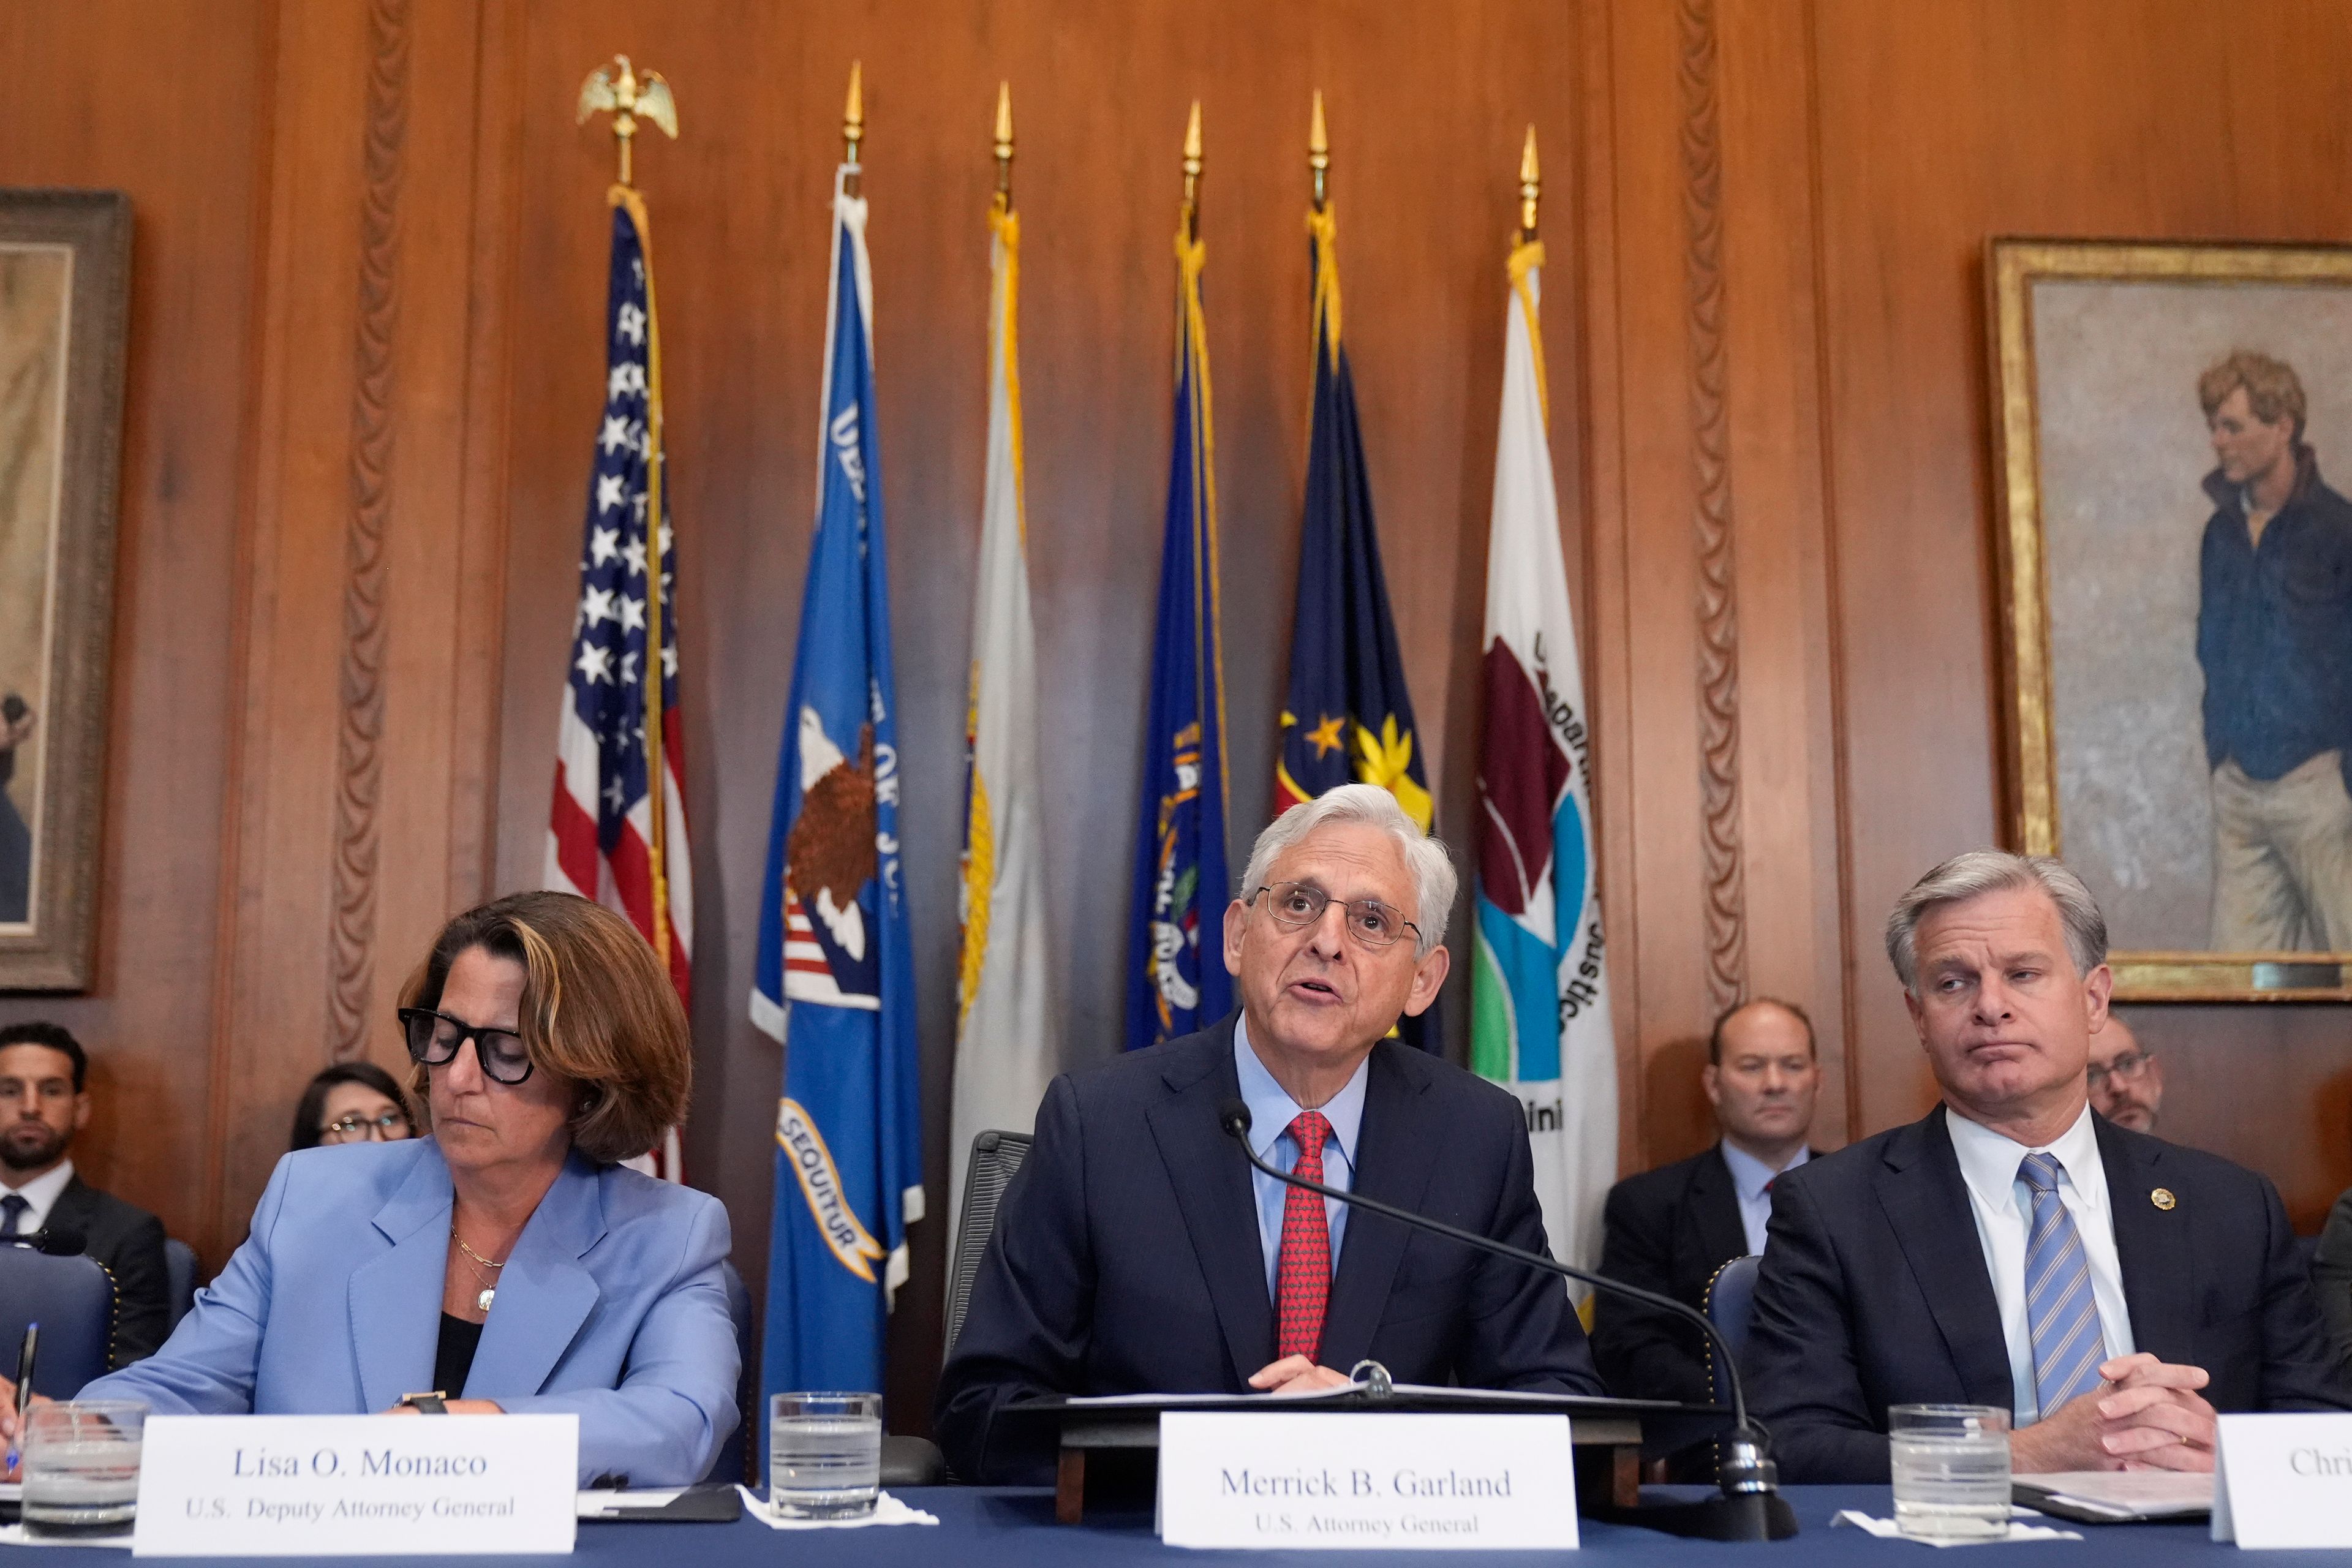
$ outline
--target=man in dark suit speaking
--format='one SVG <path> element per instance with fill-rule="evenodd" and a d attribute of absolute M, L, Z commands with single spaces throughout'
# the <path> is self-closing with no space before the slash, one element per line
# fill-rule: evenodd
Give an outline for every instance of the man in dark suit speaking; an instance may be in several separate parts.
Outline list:
<path fill-rule="evenodd" d="M 1885 1412 L 1896 1403 L 1969 1403 L 2010 1408 L 2016 1471 L 2214 1468 L 2215 1412 L 2352 1408 L 2280 1200 L 2270 1182 L 2227 1161 L 2116 1127 L 2090 1111 L 2086 1077 L 2090 1038 L 2105 1026 L 2111 985 L 2105 921 L 2084 883 L 2056 860 L 1978 849 L 1939 864 L 1896 902 L 1885 942 L 1944 1102 L 1923 1121 L 1882 1133 L 1790 1173 L 1779 1183 L 1746 1355 L 1750 1405 L 1770 1428 L 1783 1479 L 1794 1482 L 1884 1481 L 1890 1472 Z"/>
<path fill-rule="evenodd" d="M 1442 935 L 1457 882 L 1448 854 L 1377 786 L 1349 784 L 1291 809 L 1260 836 L 1223 925 L 1225 965 L 1238 978 L 1242 1012 L 1210 1029 L 1053 1082 L 1039 1110 L 1033 1150 L 1009 1190 L 940 1386 L 935 1430 L 951 1465 L 966 1479 L 994 1484 L 1051 1481 L 1054 1454 L 998 1415 L 1024 1396 L 1156 1392 L 1300 1393 L 1343 1384 L 1359 1359 L 1379 1360 L 1398 1381 L 1601 1394 L 1582 1331 L 1559 1279 L 1295 1189 L 1254 1172 L 1219 1125 L 1220 1105 L 1237 1097 L 1252 1110 L 1251 1142 L 1274 1165 L 1540 1252 L 1546 1248 L 1522 1108 L 1510 1093 L 1388 1037 L 1399 1016 L 1427 1008 L 1448 970 Z"/>

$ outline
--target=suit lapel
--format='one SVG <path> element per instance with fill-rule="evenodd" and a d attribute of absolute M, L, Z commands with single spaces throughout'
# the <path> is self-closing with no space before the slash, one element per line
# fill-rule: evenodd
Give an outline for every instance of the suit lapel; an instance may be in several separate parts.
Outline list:
<path fill-rule="evenodd" d="M 1217 1123 L 1220 1103 L 1239 1094 L 1238 1079 L 1233 1065 L 1234 1019 L 1228 1016 L 1193 1049 L 1172 1058 L 1162 1074 L 1167 1094 L 1147 1112 L 1147 1119 L 1211 1298 L 1231 1360 L 1234 1388 L 1274 1359 L 1275 1330 L 1249 1167 Z"/>
<path fill-rule="evenodd" d="M 1875 1183 L 1878 1198 L 1937 1323 L 1969 1401 L 2007 1408 L 2013 1403 L 2014 1388 L 1998 1302 L 1983 1257 L 1967 1190 L 1945 1121 L 1947 1112 L 1941 1106 L 1887 1142 Z"/>
<path fill-rule="evenodd" d="M 83 1232 L 87 1244 L 94 1244 L 96 1238 L 89 1236 L 96 1209 L 93 1190 L 84 1184 L 77 1172 L 59 1192 L 43 1222 L 43 1228 L 63 1226 Z"/>
<path fill-rule="evenodd" d="M 1437 1140 L 1414 1122 L 1413 1103 L 1431 1082 L 1427 1061 L 1406 1047 L 1382 1042 L 1373 1047 L 1357 1146 L 1357 1171 L 1352 1191 L 1418 1212 L 1434 1170 Z M 1405 1226 L 1359 1209 L 1349 1215 L 1320 1342 L 1320 1363 L 1345 1373 L 1368 1354 L 1410 1233 Z"/>
<path fill-rule="evenodd" d="M 601 1297 L 598 1286 L 579 1260 L 604 1235 L 600 1181 L 596 1167 L 575 1151 L 524 1227 L 503 1268 L 497 1272 L 497 1296 L 463 1392 L 473 1399 L 537 1395 Z"/>
<path fill-rule="evenodd" d="M 2108 1189 L 2109 1211 L 2135 1348 L 2171 1363 L 2195 1364 L 2194 1321 L 2195 1262 L 2189 1243 L 2189 1226 L 2177 1196 L 2172 1209 L 2158 1208 L 2150 1195 L 2164 1184 L 2164 1145 L 2158 1140 L 2127 1132 L 2095 1115 L 2094 1123 Z"/>
<path fill-rule="evenodd" d="M 1709 1270 L 1723 1260 L 1746 1255 L 1748 1250 L 1746 1228 L 1739 1207 L 1737 1187 L 1719 1144 L 1699 1160 L 1687 1190 L 1689 1208 Z"/>
<path fill-rule="evenodd" d="M 348 1308 L 365 1410 L 386 1411 L 404 1394 L 429 1389 L 437 1342 L 452 1195 L 449 1174 L 436 1147 L 428 1147 L 415 1163 L 408 1177 L 371 1220 L 383 1250 L 354 1269 L 348 1287 Z"/>

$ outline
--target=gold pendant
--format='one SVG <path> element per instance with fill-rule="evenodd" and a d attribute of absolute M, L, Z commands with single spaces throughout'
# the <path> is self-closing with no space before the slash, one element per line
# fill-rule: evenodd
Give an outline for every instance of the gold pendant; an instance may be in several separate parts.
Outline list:
<path fill-rule="evenodd" d="M 477 1299 L 478 1308 L 487 1314 L 492 1308 L 495 1296 L 495 1289 L 486 1289 L 479 1292 Z"/>

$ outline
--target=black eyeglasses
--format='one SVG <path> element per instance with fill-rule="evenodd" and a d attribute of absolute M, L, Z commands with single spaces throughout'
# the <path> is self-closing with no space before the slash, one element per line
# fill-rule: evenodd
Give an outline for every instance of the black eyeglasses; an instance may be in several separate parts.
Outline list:
<path fill-rule="evenodd" d="M 467 1039 L 473 1040 L 482 1071 L 489 1079 L 509 1086 L 520 1085 L 530 1077 L 534 1067 L 523 1040 L 516 1033 L 473 1025 L 432 1010 L 409 1006 L 397 1011 L 405 1031 L 408 1050 L 413 1061 L 429 1068 L 451 1063 Z"/>
<path fill-rule="evenodd" d="M 1308 927 L 1319 921 L 1334 900 L 1321 889 L 1306 883 L 1286 882 L 1261 886 L 1245 902 L 1255 902 L 1258 893 L 1269 894 L 1266 910 L 1280 923 L 1294 928 Z M 1383 948 L 1400 940 L 1407 930 L 1419 936 L 1419 927 L 1402 916 L 1401 911 L 1375 900 L 1345 901 L 1347 931 L 1362 945 Z"/>
<path fill-rule="evenodd" d="M 2105 1067 L 2095 1064 L 2086 1068 L 2087 1087 L 2094 1091 L 2100 1089 L 2110 1078 L 2126 1082 L 2137 1081 L 2151 1058 L 2148 1053 L 2134 1051 L 2120 1055 Z"/>
<path fill-rule="evenodd" d="M 405 1136 L 410 1129 L 409 1119 L 403 1111 L 392 1110 L 372 1118 L 352 1113 L 320 1128 L 320 1142 L 388 1141 L 397 1136 Z"/>

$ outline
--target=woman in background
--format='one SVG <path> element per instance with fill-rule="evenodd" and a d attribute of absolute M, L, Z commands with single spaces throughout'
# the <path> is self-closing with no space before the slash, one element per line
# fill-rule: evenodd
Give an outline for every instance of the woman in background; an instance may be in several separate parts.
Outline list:
<path fill-rule="evenodd" d="M 289 1150 L 297 1152 L 324 1144 L 404 1141 L 415 1135 L 415 1122 L 405 1097 L 391 1075 L 371 1062 L 337 1063 L 320 1071 L 306 1089 L 295 1112 Z"/>
<path fill-rule="evenodd" d="M 691 1075 L 686 1016 L 649 944 L 618 915 L 575 895 L 532 891 L 497 900 L 453 920 L 405 990 L 400 1017 L 431 1125 L 430 1137 L 289 1153 L 278 1163 L 244 1244 L 156 1356 L 86 1386 L 82 1397 L 143 1399 L 155 1414 L 571 1413 L 579 1415 L 579 1480 L 663 1488 L 701 1480 L 737 1417 L 738 1351 L 721 1268 L 731 1241 L 726 1211 L 712 1196 L 621 1168 L 684 1116 Z M 12 1392 L 0 1381 L 0 1431 L 14 1425 Z"/>

